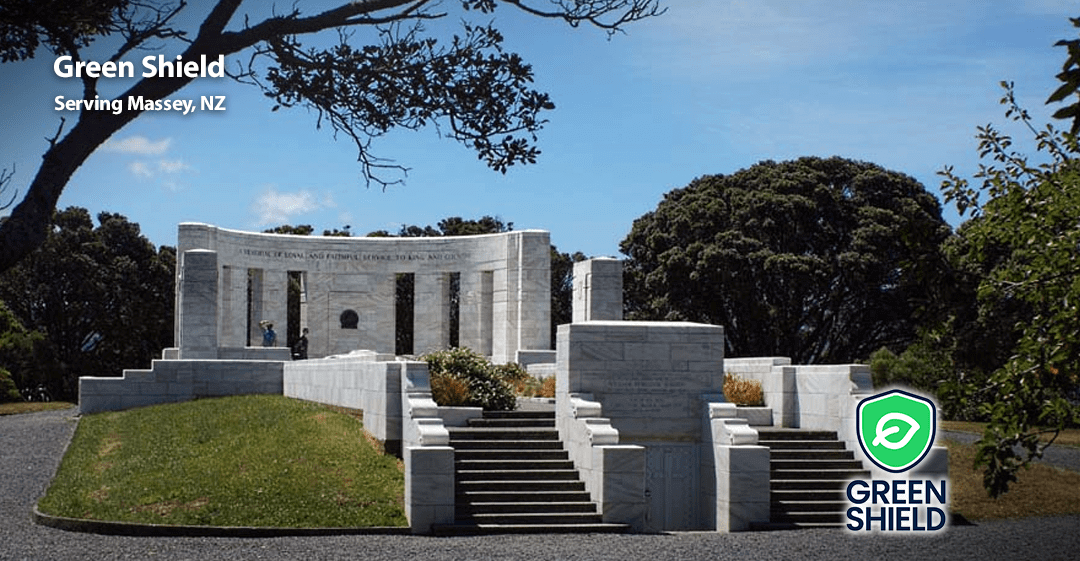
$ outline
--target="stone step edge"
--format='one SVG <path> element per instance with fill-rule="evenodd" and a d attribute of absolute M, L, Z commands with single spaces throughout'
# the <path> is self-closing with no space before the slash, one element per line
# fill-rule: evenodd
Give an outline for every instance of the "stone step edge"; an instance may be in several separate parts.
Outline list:
<path fill-rule="evenodd" d="M 549 534 L 570 533 L 629 533 L 631 529 L 630 525 L 623 524 L 601 523 L 577 524 L 480 524 L 465 523 L 461 524 L 440 524 L 432 526 L 433 535 L 446 537 L 450 536 L 504 534 L 545 533 Z"/>

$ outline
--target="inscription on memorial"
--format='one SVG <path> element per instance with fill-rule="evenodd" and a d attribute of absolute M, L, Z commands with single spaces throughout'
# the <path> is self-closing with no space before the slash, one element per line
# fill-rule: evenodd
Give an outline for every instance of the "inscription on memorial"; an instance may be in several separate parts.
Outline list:
<path fill-rule="evenodd" d="M 638 372 L 614 375 L 607 380 L 606 387 L 607 393 L 603 402 L 605 410 L 612 412 L 664 416 L 661 414 L 683 411 L 689 404 L 683 391 L 690 389 L 689 380 L 659 373 Z"/>
<path fill-rule="evenodd" d="M 689 381 L 684 378 L 668 377 L 660 375 L 653 376 L 645 373 L 633 373 L 629 374 L 612 376 L 607 383 L 608 391 L 621 393 L 634 392 L 667 392 L 673 390 L 689 389 Z"/>
<path fill-rule="evenodd" d="M 469 253 L 441 252 L 375 253 L 371 252 L 311 252 L 276 250 L 268 250 L 245 248 L 240 248 L 237 252 L 241 255 L 282 260 L 315 261 L 425 261 L 455 261 L 469 258 Z"/>
<path fill-rule="evenodd" d="M 611 394 L 604 396 L 603 405 L 605 411 L 610 413 L 633 414 L 633 416 L 640 416 L 661 417 L 667 414 L 683 417 L 683 413 L 688 407 L 688 400 L 686 396 L 661 394 Z"/>

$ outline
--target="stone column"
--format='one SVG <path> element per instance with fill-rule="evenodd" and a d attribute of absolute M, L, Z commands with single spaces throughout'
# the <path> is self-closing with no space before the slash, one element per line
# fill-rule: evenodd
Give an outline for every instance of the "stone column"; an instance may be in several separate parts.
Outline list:
<path fill-rule="evenodd" d="M 221 269 L 221 307 L 219 315 L 219 344 L 224 347 L 243 347 L 247 345 L 248 280 L 248 273 L 246 268 L 225 265 Z"/>
<path fill-rule="evenodd" d="M 517 360 L 516 352 L 520 350 L 548 350 L 552 349 L 551 332 L 551 312 L 550 285 L 551 281 L 550 258 L 550 241 L 548 232 L 528 231 L 520 233 L 519 242 L 517 312 L 517 339 L 514 351 L 508 360 Z"/>
<path fill-rule="evenodd" d="M 218 343 L 218 282 L 217 253 L 209 250 L 190 250 L 184 252 L 181 256 L 178 302 L 178 318 L 179 330 L 178 335 L 179 359 L 216 359 Z"/>
<path fill-rule="evenodd" d="M 495 329 L 493 340 L 492 357 L 493 362 L 506 362 L 515 361 L 518 350 L 547 350 L 551 349 L 550 332 L 550 244 L 548 232 L 539 231 L 513 232 L 507 239 L 505 268 L 494 271 L 493 302 L 493 322 Z"/>
<path fill-rule="evenodd" d="M 392 273 L 377 273 L 368 275 L 370 291 L 365 307 L 369 312 L 361 314 L 361 329 L 370 328 L 370 332 L 363 335 L 364 348 L 387 354 L 395 354 L 395 334 L 396 316 L 395 312 L 396 290 L 396 275 Z"/>
<path fill-rule="evenodd" d="M 491 356 L 492 340 L 492 283 L 493 275 L 491 271 L 472 271 L 460 273 L 459 346 L 468 348 L 485 356 Z"/>
<path fill-rule="evenodd" d="M 516 274 L 511 274 L 506 268 L 493 271 L 492 278 L 493 282 L 492 295 L 492 341 L 491 352 L 492 360 L 497 363 L 504 363 L 512 359 L 516 346 L 516 338 L 517 324 L 516 307 L 511 300 L 511 295 L 516 295 L 517 290 L 516 279 Z"/>
<path fill-rule="evenodd" d="M 261 346 L 262 334 L 259 323 L 264 318 L 263 308 L 264 304 L 263 299 L 264 271 L 261 269 L 250 269 L 247 271 L 249 286 L 248 291 L 248 295 L 250 299 L 248 311 L 250 315 L 247 319 L 246 323 L 249 330 L 245 343 L 249 346 Z"/>
<path fill-rule="evenodd" d="M 263 274 L 262 309 L 262 317 L 257 320 L 266 320 L 271 322 L 277 335 L 275 346 L 282 347 L 287 346 L 287 323 L 288 275 L 286 271 L 264 270 Z M 261 336 L 257 345 L 261 345 Z"/>
<path fill-rule="evenodd" d="M 619 321 L 623 319 L 623 285 L 621 260 L 610 258 L 595 258 L 573 264 L 573 322 L 596 321 Z"/>
<path fill-rule="evenodd" d="M 414 316 L 413 337 L 414 344 L 413 354 L 420 355 L 431 351 L 445 349 L 449 346 L 450 323 L 449 308 L 449 275 L 445 273 L 415 273 L 413 318 Z"/>
<path fill-rule="evenodd" d="M 332 275 L 325 273 L 307 272 L 306 279 L 308 322 L 300 326 L 309 328 L 309 345 L 308 354 L 309 358 L 322 358 L 331 354 L 331 334 L 338 331 L 338 317 L 331 317 L 330 310 L 330 294 Z"/>

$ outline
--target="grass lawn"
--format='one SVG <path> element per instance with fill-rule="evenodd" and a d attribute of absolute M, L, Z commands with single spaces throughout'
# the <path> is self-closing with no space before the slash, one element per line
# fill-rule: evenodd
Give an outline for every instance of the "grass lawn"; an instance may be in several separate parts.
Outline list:
<path fill-rule="evenodd" d="M 273 527 L 350 527 L 405 526 L 403 468 L 396 458 L 382 454 L 364 432 L 355 416 L 317 404 L 271 395 L 255 395 L 203 400 L 83 416 L 56 477 L 38 507 L 43 513 L 69 517 L 162 524 Z"/>
<path fill-rule="evenodd" d="M 41 411 L 65 409 L 75 407 L 75 403 L 65 402 L 13 402 L 11 403 L 4 403 L 0 404 L 0 415 L 8 415 L 37 412 Z"/>
<path fill-rule="evenodd" d="M 990 498 L 982 485 L 982 470 L 973 469 L 976 447 L 972 444 L 963 444 L 945 439 L 944 444 L 949 450 L 949 476 L 952 487 L 950 505 L 950 510 L 970 520 L 1075 514 L 1080 514 L 1080 473 L 1037 463 L 1019 473 L 1018 482 L 1011 485 L 1008 492 L 997 499 Z"/>

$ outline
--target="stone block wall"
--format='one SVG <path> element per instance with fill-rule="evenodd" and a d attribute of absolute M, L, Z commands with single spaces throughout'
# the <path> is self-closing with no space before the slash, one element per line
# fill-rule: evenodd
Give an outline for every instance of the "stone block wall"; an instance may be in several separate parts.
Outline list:
<path fill-rule="evenodd" d="M 122 377 L 81 377 L 79 381 L 79 408 L 81 414 L 118 410 L 163 403 L 181 402 L 197 398 L 250 394 L 281 394 L 283 390 L 283 362 L 250 360 L 154 360 L 151 370 L 127 370 Z"/>
<path fill-rule="evenodd" d="M 790 359 L 785 357 L 761 357 L 757 358 L 726 358 L 724 362 L 725 373 L 731 373 L 741 378 L 761 382 L 766 406 L 772 409 L 772 425 L 780 427 L 796 427 L 795 413 L 796 393 L 795 375 L 796 369 L 790 365 Z"/>
<path fill-rule="evenodd" d="M 701 441 L 702 394 L 721 392 L 723 380 L 723 331 L 721 327 L 694 323 L 601 321 L 563 325 L 558 329 L 556 394 L 589 393 L 602 404 L 604 413 L 620 433 L 623 441 L 672 440 Z"/>
<path fill-rule="evenodd" d="M 595 500 L 621 493 L 621 503 L 613 512 L 631 512 L 644 507 L 645 531 L 712 529 L 705 514 L 716 507 L 707 497 L 715 497 L 715 472 L 711 449 L 703 439 L 703 410 L 723 386 L 723 328 L 694 323 L 597 321 L 559 326 L 557 341 L 556 413 L 558 429 Z M 609 458 L 634 452 L 603 448 L 616 445 L 643 448 L 643 472 L 633 472 L 646 480 L 631 481 L 630 474 L 611 470 L 615 465 Z M 643 505 L 631 489 L 645 489 L 647 497 Z"/>
<path fill-rule="evenodd" d="M 874 392 L 869 365 L 802 365 L 795 367 L 796 399 L 794 406 L 795 427 L 806 429 L 837 431 L 838 437 L 847 443 L 849 449 L 859 450 L 855 420 L 855 411 L 858 401 Z"/>
<path fill-rule="evenodd" d="M 394 357 L 367 351 L 362 351 L 343 356 L 286 363 L 284 368 L 283 391 L 286 396 L 321 403 L 362 410 L 364 427 L 374 437 L 383 442 L 390 453 L 400 454 L 402 436 L 400 371 L 404 362 L 391 362 Z"/>

